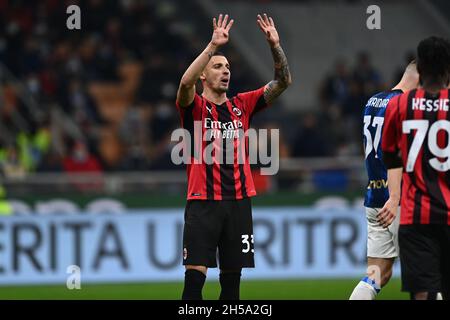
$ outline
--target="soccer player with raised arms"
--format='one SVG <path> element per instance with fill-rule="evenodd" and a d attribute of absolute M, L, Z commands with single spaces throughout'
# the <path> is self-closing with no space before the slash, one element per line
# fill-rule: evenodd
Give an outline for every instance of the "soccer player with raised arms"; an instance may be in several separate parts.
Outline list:
<path fill-rule="evenodd" d="M 176 105 L 180 115 L 183 128 L 189 131 L 193 137 L 195 124 L 201 124 L 202 136 L 206 136 L 209 140 L 200 142 L 200 146 L 193 144 L 193 149 L 198 148 L 202 158 L 204 149 L 220 140 L 223 149 L 215 151 L 213 164 L 206 161 L 195 161 L 193 150 L 187 165 L 188 188 L 183 237 L 183 262 L 186 270 L 182 299 L 202 300 L 202 292 L 208 268 L 217 267 L 216 254 L 218 248 L 221 288 L 220 299 L 233 300 L 239 299 L 241 268 L 254 267 L 253 230 L 250 198 L 256 195 L 248 158 L 248 139 L 238 139 L 240 130 L 247 131 L 252 116 L 272 103 L 292 82 L 286 57 L 280 44 L 280 39 L 273 20 L 265 14 L 257 16 L 257 23 L 264 34 L 271 50 L 274 62 L 274 78 L 267 84 L 253 91 L 240 93 L 230 99 L 227 94 L 231 78 L 231 68 L 229 60 L 217 50 L 229 41 L 229 33 L 234 21 L 222 15 L 213 19 L 213 32 L 211 40 L 204 50 L 189 67 L 182 77 L 177 94 Z M 246 150 L 244 163 L 237 161 L 237 152 L 234 152 L 234 161 L 225 163 L 218 160 L 220 153 L 225 156 L 231 150 L 242 150 Z M 202 95 L 196 94 L 196 82 L 201 79 L 203 90 Z"/>

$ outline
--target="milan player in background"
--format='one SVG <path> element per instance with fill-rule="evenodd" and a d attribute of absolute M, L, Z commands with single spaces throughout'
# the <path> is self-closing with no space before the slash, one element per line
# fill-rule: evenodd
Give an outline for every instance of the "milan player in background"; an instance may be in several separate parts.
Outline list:
<path fill-rule="evenodd" d="M 363 132 L 364 136 L 365 164 L 369 180 L 364 203 L 367 221 L 367 257 L 368 273 L 357 285 L 350 296 L 350 300 L 374 300 L 381 289 L 391 278 L 393 265 L 398 254 L 398 232 L 400 191 L 400 183 L 389 191 L 387 186 L 390 182 L 387 177 L 387 169 L 383 163 L 381 149 L 382 131 L 385 113 L 390 100 L 403 92 L 417 88 L 419 79 L 415 62 L 411 62 L 407 67 L 399 83 L 389 91 L 378 93 L 369 99 L 364 108 L 364 128 Z M 402 172 L 396 172 L 400 179 Z"/>
<path fill-rule="evenodd" d="M 254 267 L 253 232 L 250 197 L 256 195 L 246 150 L 244 163 L 237 161 L 238 149 L 248 150 L 248 139 L 239 140 L 239 131 L 247 131 L 252 116 L 272 103 L 291 83 L 291 78 L 286 57 L 280 45 L 280 39 L 272 18 L 265 15 L 257 17 L 257 23 L 265 35 L 271 50 L 275 66 L 274 79 L 264 86 L 256 90 L 239 94 L 231 98 L 227 97 L 231 74 L 229 61 L 217 50 L 229 41 L 229 31 L 234 22 L 227 16 L 219 15 L 218 19 L 213 18 L 213 33 L 211 41 L 184 73 L 178 89 L 176 105 L 181 117 L 182 126 L 194 136 L 194 124 L 201 125 L 202 134 L 206 137 L 207 141 L 200 142 L 201 158 L 206 147 L 220 140 L 223 145 L 221 151 L 225 162 L 225 155 L 234 150 L 234 157 L 232 163 L 222 163 L 216 159 L 212 164 L 194 162 L 192 150 L 190 156 L 191 163 L 187 165 L 188 189 L 183 238 L 183 263 L 186 269 L 182 300 L 200 300 L 208 268 L 217 267 L 216 256 L 217 248 L 219 255 L 221 292 L 219 298 L 226 300 L 239 300 L 241 269 L 245 267 Z M 196 92 L 196 83 L 200 79 L 204 90 L 200 96 Z M 220 158 L 216 151 L 214 157 Z"/>
<path fill-rule="evenodd" d="M 401 215 L 399 231 L 399 241 L 403 291 L 411 292 L 411 299 L 423 300 L 450 299 L 450 110 L 449 94 L 450 70 L 450 44 L 448 40 L 436 37 L 430 37 L 420 42 L 417 49 L 417 68 L 420 78 L 420 87 L 393 98 L 390 102 L 386 113 L 382 144 L 383 160 L 388 170 L 389 189 L 400 184 L 400 179 L 391 178 L 391 174 L 399 170 L 403 170 L 402 179 Z"/>

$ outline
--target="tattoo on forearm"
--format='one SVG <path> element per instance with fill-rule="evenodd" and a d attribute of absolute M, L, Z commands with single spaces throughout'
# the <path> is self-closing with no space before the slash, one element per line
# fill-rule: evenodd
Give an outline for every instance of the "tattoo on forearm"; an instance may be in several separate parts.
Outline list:
<path fill-rule="evenodd" d="M 282 90 L 280 89 L 279 88 L 276 80 L 272 80 L 267 84 L 265 89 L 264 92 L 264 98 L 267 104 L 271 102 L 277 97 L 281 94 Z"/>
<path fill-rule="evenodd" d="M 274 79 L 279 81 L 284 84 L 288 84 L 290 76 L 289 68 L 286 56 L 281 46 L 277 46 L 279 47 L 273 48 L 271 49 L 274 61 L 275 74 L 275 78 Z"/>
<path fill-rule="evenodd" d="M 287 88 L 291 81 L 291 76 L 286 56 L 281 46 L 275 48 L 271 48 L 274 64 L 275 73 L 274 78 L 266 87 L 264 94 L 265 102 L 270 102 L 280 95 L 283 91 Z"/>

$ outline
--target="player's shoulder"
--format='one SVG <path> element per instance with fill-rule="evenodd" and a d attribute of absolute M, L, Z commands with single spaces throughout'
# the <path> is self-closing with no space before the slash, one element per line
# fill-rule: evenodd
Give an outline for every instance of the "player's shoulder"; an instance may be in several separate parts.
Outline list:
<path fill-rule="evenodd" d="M 421 89 L 413 89 L 405 91 L 393 95 L 393 96 L 390 97 L 390 102 L 391 104 L 398 103 L 396 104 L 405 103 L 410 97 L 414 97 L 413 98 L 418 95 L 421 95 L 421 91 L 424 91 Z"/>
<path fill-rule="evenodd" d="M 378 92 L 371 96 L 373 97 L 370 98 L 383 98 L 387 96 L 388 96 L 388 91 L 380 91 L 382 92 Z"/>
<path fill-rule="evenodd" d="M 203 104 L 203 100 L 204 98 L 196 92 L 195 91 L 194 97 L 191 103 L 185 106 L 180 104 L 178 100 L 176 100 L 176 105 L 179 109 L 183 110 L 190 109 L 204 105 Z"/>
<path fill-rule="evenodd" d="M 399 89 L 395 89 L 393 90 L 388 90 L 380 92 L 373 96 L 376 97 L 386 99 L 391 99 L 393 98 L 401 95 L 405 92 Z"/>
<path fill-rule="evenodd" d="M 379 109 L 381 106 L 384 110 L 384 108 L 387 107 L 388 103 L 394 99 L 399 97 L 400 96 L 405 93 L 401 90 L 385 90 L 387 91 L 382 91 L 375 94 L 368 99 L 365 108 L 370 108 Z"/>
<path fill-rule="evenodd" d="M 245 91 L 240 92 L 236 94 L 234 98 L 239 99 L 246 99 L 246 98 L 255 96 L 259 96 L 264 93 L 265 86 L 263 86 L 256 89 Z"/>
<path fill-rule="evenodd" d="M 400 92 L 400 94 L 398 94 L 399 97 L 404 96 L 409 96 L 410 94 L 414 94 L 414 95 L 420 92 L 423 89 L 421 89 L 415 88 L 417 89 L 413 89 Z"/>

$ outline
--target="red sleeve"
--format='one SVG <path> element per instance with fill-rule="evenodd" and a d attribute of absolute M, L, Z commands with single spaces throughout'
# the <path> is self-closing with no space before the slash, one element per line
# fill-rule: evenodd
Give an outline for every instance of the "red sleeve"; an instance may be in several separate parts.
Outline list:
<path fill-rule="evenodd" d="M 398 95 L 390 100 L 386 110 L 384 123 L 382 137 L 382 152 L 398 152 L 398 142 L 400 138 L 400 134 L 398 131 L 400 124 L 398 123 L 399 117 L 399 103 L 401 95 Z"/>
<path fill-rule="evenodd" d="M 243 102 L 243 105 L 248 115 L 251 115 L 260 111 L 265 108 L 269 106 L 265 101 L 264 96 L 264 90 L 265 86 L 262 87 L 256 90 L 238 94 L 237 98 Z"/>

